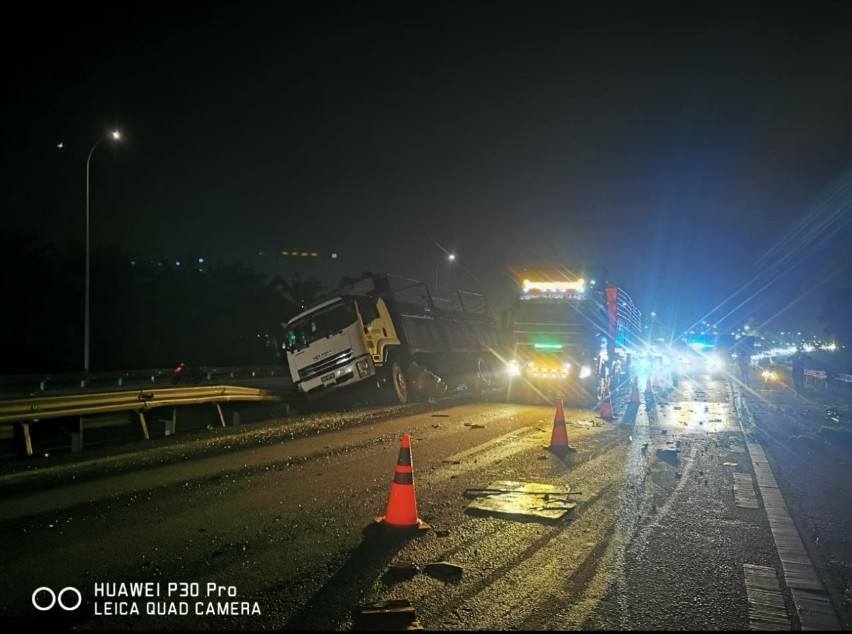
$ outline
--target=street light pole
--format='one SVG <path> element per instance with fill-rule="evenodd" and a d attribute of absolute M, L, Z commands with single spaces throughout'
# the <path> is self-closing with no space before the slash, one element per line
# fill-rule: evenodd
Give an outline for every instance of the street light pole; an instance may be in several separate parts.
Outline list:
<path fill-rule="evenodd" d="M 448 276 L 450 271 L 450 268 L 456 257 L 454 253 L 449 253 L 447 257 L 448 265 Z M 435 287 L 436 293 L 438 290 L 438 275 L 440 266 L 440 262 L 436 265 L 435 276 Z"/>
<path fill-rule="evenodd" d="M 85 232 L 85 289 L 84 293 L 85 297 L 84 302 L 84 357 L 83 361 L 84 373 L 88 374 L 90 371 L 90 165 L 93 154 L 97 146 L 105 139 L 101 138 L 91 148 L 86 161 L 86 209 Z M 120 132 L 116 130 L 111 133 L 111 138 L 117 141 L 120 140 L 121 136 Z"/>

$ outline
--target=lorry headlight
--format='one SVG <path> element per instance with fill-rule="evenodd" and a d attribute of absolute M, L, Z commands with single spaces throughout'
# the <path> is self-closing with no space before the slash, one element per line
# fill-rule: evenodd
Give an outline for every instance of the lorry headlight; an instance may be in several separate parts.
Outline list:
<path fill-rule="evenodd" d="M 582 366 L 579 374 L 579 378 L 582 379 L 588 378 L 591 374 L 592 372 L 590 367 L 586 365 Z"/>
<path fill-rule="evenodd" d="M 506 370 L 509 376 L 520 376 L 521 372 L 520 366 L 518 362 L 513 360 L 507 363 Z"/>
<path fill-rule="evenodd" d="M 724 362 L 721 357 L 716 355 L 712 355 L 708 361 L 708 368 L 712 371 L 719 371 L 724 369 Z"/>
<path fill-rule="evenodd" d="M 362 359 L 356 362 L 356 367 L 360 378 L 366 377 L 369 373 L 369 359 Z"/>

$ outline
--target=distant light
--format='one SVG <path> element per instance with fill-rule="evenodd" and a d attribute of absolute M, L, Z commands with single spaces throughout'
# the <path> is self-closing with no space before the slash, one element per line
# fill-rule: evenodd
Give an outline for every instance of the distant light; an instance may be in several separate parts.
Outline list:
<path fill-rule="evenodd" d="M 111 136 L 115 141 L 121 140 L 121 133 L 119 130 L 115 130 L 111 132 Z"/>
<path fill-rule="evenodd" d="M 204 259 L 203 257 L 199 257 L 198 259 L 198 263 L 201 264 L 203 264 L 205 260 Z"/>
<path fill-rule="evenodd" d="M 455 254 L 451 253 L 448 256 L 448 260 L 451 262 L 455 261 L 456 258 Z"/>
<path fill-rule="evenodd" d="M 336 252 L 332 252 L 331 254 L 331 258 L 333 259 L 337 259 L 338 258 L 338 254 Z"/>
<path fill-rule="evenodd" d="M 652 311 L 650 314 L 651 317 L 656 317 L 656 312 Z"/>
<path fill-rule="evenodd" d="M 533 291 L 537 291 L 543 293 L 566 293 L 571 291 L 578 292 L 583 292 L 585 281 L 582 279 L 572 282 L 555 282 L 533 281 L 526 279 L 522 281 L 524 294 Z"/>
<path fill-rule="evenodd" d="M 536 350 L 562 350 L 564 345 L 560 344 L 555 344 L 537 343 L 533 345 Z"/>
<path fill-rule="evenodd" d="M 63 149 L 64 145 L 64 143 L 62 142 L 60 142 L 55 146 L 59 149 Z"/>
<path fill-rule="evenodd" d="M 181 266 L 181 262 L 180 261 L 176 261 L 176 266 L 179 267 Z"/>
<path fill-rule="evenodd" d="M 590 279 L 590 285 L 592 286 L 596 285 L 596 280 L 592 279 L 591 281 Z"/>

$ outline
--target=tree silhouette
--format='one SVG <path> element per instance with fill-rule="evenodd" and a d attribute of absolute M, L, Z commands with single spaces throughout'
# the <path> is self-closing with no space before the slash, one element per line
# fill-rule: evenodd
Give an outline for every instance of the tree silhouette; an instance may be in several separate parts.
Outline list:
<path fill-rule="evenodd" d="M 324 287 L 319 281 L 311 279 L 303 279 L 300 275 L 296 274 L 292 279 L 288 280 L 281 276 L 277 276 L 271 281 L 271 286 L 281 293 L 290 302 L 294 309 L 293 313 L 303 310 L 321 297 Z"/>
<path fill-rule="evenodd" d="M 92 331 L 91 354 L 93 371 L 171 367 L 182 362 L 188 365 L 266 365 L 284 363 L 280 348 L 281 323 L 318 298 L 323 286 L 318 281 L 297 277 L 289 281 L 279 277 L 271 279 L 243 265 L 218 262 L 200 267 L 178 267 L 164 261 L 131 258 L 116 249 L 97 249 L 92 252 Z M 82 370 L 84 250 L 79 242 L 63 247 L 39 244 L 35 237 L 0 231 L 0 264 L 4 271 L 4 309 L 0 323 L 0 374 L 78 372 Z"/>

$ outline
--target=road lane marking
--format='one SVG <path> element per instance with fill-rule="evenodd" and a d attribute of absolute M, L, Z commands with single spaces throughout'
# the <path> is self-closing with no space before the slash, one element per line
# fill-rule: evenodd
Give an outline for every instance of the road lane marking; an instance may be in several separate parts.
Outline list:
<path fill-rule="evenodd" d="M 466 450 L 456 453 L 442 460 L 449 464 L 460 463 L 465 459 L 473 455 L 484 452 L 496 446 L 515 440 L 520 440 L 522 436 L 538 430 L 530 426 L 525 426 L 518 429 Z"/>
<path fill-rule="evenodd" d="M 787 612 L 778 578 L 774 568 L 748 564 L 744 564 L 743 568 L 749 607 L 749 630 L 766 631 L 770 630 L 783 631 L 792 629 L 790 618 Z"/>
<path fill-rule="evenodd" d="M 748 407 L 741 395 L 737 393 L 738 401 L 738 420 L 746 445 L 779 557 L 781 561 L 785 582 L 791 593 L 803 630 L 831 630 L 838 631 L 842 629 L 825 588 L 818 576 L 789 512 L 762 446 L 748 439 L 743 424 L 743 415 L 751 417 Z"/>
<path fill-rule="evenodd" d="M 733 473 L 734 483 L 733 488 L 736 506 L 740 508 L 751 509 L 758 509 L 759 507 L 753 484 L 753 480 L 750 474 L 744 473 Z"/>

